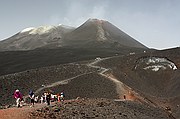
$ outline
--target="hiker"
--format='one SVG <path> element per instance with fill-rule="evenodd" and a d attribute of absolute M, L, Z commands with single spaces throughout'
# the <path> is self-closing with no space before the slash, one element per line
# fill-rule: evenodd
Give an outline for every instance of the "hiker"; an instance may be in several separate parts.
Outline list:
<path fill-rule="evenodd" d="M 126 100 L 126 96 L 125 93 L 123 97 L 124 99 L 125 100 Z"/>
<path fill-rule="evenodd" d="M 51 101 L 54 102 L 55 100 L 55 95 L 51 94 Z"/>
<path fill-rule="evenodd" d="M 34 99 L 34 102 L 37 103 L 38 103 L 39 97 L 40 96 L 36 96 Z"/>
<path fill-rule="evenodd" d="M 35 95 L 34 97 L 34 93 L 31 89 L 29 92 L 29 96 L 31 101 L 31 106 L 29 107 L 34 107 L 34 102 L 36 101 L 34 99 Z"/>
<path fill-rule="evenodd" d="M 61 92 L 60 97 L 60 101 L 64 101 L 64 96 L 65 98 L 64 92 Z"/>
<path fill-rule="evenodd" d="M 44 102 L 47 103 L 47 98 L 46 100 L 47 95 L 46 91 L 45 93 L 44 91 Z"/>
<path fill-rule="evenodd" d="M 14 97 L 16 100 L 16 106 L 18 107 L 22 107 L 21 101 L 23 100 L 23 97 L 20 91 L 17 89 L 17 91 L 16 89 L 14 93 Z"/>
<path fill-rule="evenodd" d="M 54 95 L 54 101 L 58 101 L 58 96 L 56 95 Z"/>
<path fill-rule="evenodd" d="M 46 94 L 46 99 L 47 105 L 50 105 L 51 95 L 50 91 L 49 93 L 48 91 Z"/>
<path fill-rule="evenodd" d="M 57 100 L 59 103 L 61 99 L 59 98 L 61 98 L 59 92 L 57 95 Z"/>
<path fill-rule="evenodd" d="M 41 104 L 43 104 L 44 101 L 43 94 L 40 99 Z"/>

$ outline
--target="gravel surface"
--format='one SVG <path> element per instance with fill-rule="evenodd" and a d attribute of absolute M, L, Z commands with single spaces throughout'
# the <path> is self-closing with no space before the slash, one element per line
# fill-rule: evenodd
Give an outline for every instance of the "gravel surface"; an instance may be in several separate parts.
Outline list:
<path fill-rule="evenodd" d="M 29 116 L 30 119 L 35 119 L 33 118 L 40 119 L 46 118 L 61 119 L 89 119 L 93 118 L 100 119 L 148 119 L 168 119 L 168 117 L 166 113 L 162 110 L 158 108 L 152 107 L 138 103 L 129 101 L 120 101 L 116 102 L 113 100 L 99 98 L 93 99 L 85 98 L 81 98 L 83 99 L 73 100 L 68 100 L 64 102 L 57 103 L 54 105 L 40 109 L 37 110 L 31 113 Z"/>

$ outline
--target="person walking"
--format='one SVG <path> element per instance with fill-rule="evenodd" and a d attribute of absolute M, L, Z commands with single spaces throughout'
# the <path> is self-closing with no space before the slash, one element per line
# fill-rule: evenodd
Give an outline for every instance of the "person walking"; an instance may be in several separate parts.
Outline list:
<path fill-rule="evenodd" d="M 64 101 L 64 96 L 65 98 L 64 92 L 61 92 L 60 96 L 60 100 L 63 101 Z"/>
<path fill-rule="evenodd" d="M 58 92 L 57 97 L 58 102 L 62 101 L 61 100 L 60 94 Z"/>
<path fill-rule="evenodd" d="M 34 101 L 35 103 L 34 97 L 35 99 L 34 93 L 31 89 L 29 92 L 29 97 L 31 101 L 31 106 L 29 107 L 34 107 Z"/>
<path fill-rule="evenodd" d="M 43 96 L 44 98 L 43 94 L 40 99 L 41 104 L 43 104 L 44 100 Z"/>
<path fill-rule="evenodd" d="M 16 106 L 18 107 L 22 107 L 21 100 L 22 102 L 23 96 L 19 90 L 17 88 L 14 93 L 14 97 L 16 100 Z"/>
<path fill-rule="evenodd" d="M 50 105 L 51 95 L 50 91 L 49 93 L 48 91 L 46 94 L 46 99 L 47 105 Z"/>

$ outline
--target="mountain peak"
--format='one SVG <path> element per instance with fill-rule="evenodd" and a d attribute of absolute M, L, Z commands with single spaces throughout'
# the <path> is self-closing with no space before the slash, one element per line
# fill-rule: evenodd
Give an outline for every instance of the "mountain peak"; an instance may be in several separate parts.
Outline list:
<path fill-rule="evenodd" d="M 101 47 L 105 48 L 124 47 L 145 48 L 148 48 L 131 37 L 109 22 L 104 20 L 94 19 L 90 18 L 83 24 L 77 28 L 72 32 L 68 35 L 64 41 L 69 43 L 65 43 L 69 45 L 69 46 L 80 47 Z M 89 45 L 90 44 L 92 45 Z"/>
<path fill-rule="evenodd" d="M 81 27 L 92 27 L 92 26 L 100 28 L 98 27 L 102 27 L 103 24 L 107 23 L 107 21 L 98 19 L 90 18 L 85 22 L 85 23 L 80 26 Z"/>
<path fill-rule="evenodd" d="M 87 21 L 87 22 L 91 22 L 100 23 L 107 22 L 107 21 L 99 19 L 91 18 L 90 17 Z"/>

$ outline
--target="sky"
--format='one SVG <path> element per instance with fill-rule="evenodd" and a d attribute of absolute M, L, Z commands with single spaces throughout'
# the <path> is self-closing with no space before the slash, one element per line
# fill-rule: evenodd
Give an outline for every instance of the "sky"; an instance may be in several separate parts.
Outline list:
<path fill-rule="evenodd" d="M 109 21 L 111 23 L 138 41 L 150 48 L 160 49 L 164 49 L 176 47 L 180 47 L 180 0 L 0 0 L 0 40 L 3 40 L 19 32 L 26 28 L 31 27 L 36 27 L 46 25 L 58 25 L 60 24 L 78 27 L 90 18 L 95 18 Z"/>

